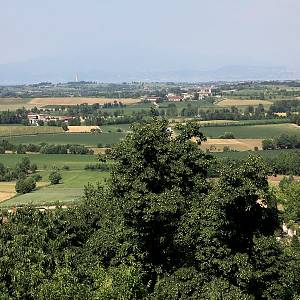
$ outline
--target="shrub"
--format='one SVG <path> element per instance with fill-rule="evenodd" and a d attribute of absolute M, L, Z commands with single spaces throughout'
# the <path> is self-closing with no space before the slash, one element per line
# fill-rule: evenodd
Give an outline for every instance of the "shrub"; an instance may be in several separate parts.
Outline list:
<path fill-rule="evenodd" d="M 26 154 L 26 147 L 21 144 L 20 143 L 17 147 L 17 154 Z"/>
<path fill-rule="evenodd" d="M 266 139 L 262 141 L 262 146 L 263 150 L 271 150 L 275 149 L 275 147 L 274 143 L 272 139 Z"/>
<path fill-rule="evenodd" d="M 104 171 L 109 171 L 109 166 L 106 164 L 102 163 L 98 163 L 96 164 L 89 164 L 85 165 L 84 169 L 87 170 L 97 171 L 101 171 L 106 172 Z"/>
<path fill-rule="evenodd" d="M 33 174 L 31 177 L 37 182 L 41 180 L 42 178 L 43 177 L 39 174 Z"/>
<path fill-rule="evenodd" d="M 67 165 L 65 165 L 61 168 L 66 171 L 70 170 L 70 167 Z"/>
<path fill-rule="evenodd" d="M 57 171 L 52 171 L 49 176 L 49 180 L 52 185 L 59 184 L 59 183 L 62 178 L 61 174 Z"/>
<path fill-rule="evenodd" d="M 234 135 L 232 134 L 234 133 L 228 132 L 224 132 L 226 133 L 218 138 L 223 139 L 235 139 Z"/>
<path fill-rule="evenodd" d="M 26 178 L 17 180 L 15 188 L 17 193 L 24 194 L 29 193 L 35 189 L 36 187 L 36 182 L 33 177 L 28 177 Z"/>

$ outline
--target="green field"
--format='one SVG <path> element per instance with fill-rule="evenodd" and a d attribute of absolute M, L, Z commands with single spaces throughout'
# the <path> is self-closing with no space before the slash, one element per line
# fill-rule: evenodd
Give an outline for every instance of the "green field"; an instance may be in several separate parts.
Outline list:
<path fill-rule="evenodd" d="M 62 133 L 63 131 L 61 127 L 51 126 L 33 126 L 13 125 L 1 125 L 0 128 L 0 137 L 8 137 L 13 136 L 28 135 L 45 134 Z"/>
<path fill-rule="evenodd" d="M 291 124 L 271 124 L 269 125 L 259 125 L 241 126 L 207 127 L 203 127 L 202 130 L 205 136 L 212 138 L 217 138 L 222 135 L 226 132 L 231 132 L 237 138 L 263 138 L 261 139 L 269 138 L 273 138 L 280 135 L 284 133 L 291 135 L 300 135 L 300 127 L 296 127 L 295 125 Z"/>
<path fill-rule="evenodd" d="M 17 196 L 11 199 L 4 201 L 0 203 L 0 207 L 8 207 L 26 205 L 42 206 L 43 205 L 53 205 L 59 203 L 64 204 L 73 203 L 77 201 L 80 201 L 83 194 L 84 188 L 88 183 L 94 184 L 103 182 L 105 178 L 109 177 L 108 173 L 103 172 L 83 171 L 74 171 L 65 171 L 61 172 L 63 179 L 61 184 L 55 185 L 50 185 L 39 189 L 31 193 Z M 48 181 L 49 171 L 43 171 L 38 173 L 43 176 L 43 181 Z"/>
<path fill-rule="evenodd" d="M 211 155 L 212 155 L 219 158 L 241 159 L 245 159 L 251 155 L 256 156 L 260 156 L 264 158 L 270 158 L 272 159 L 283 153 L 295 152 L 296 151 L 300 154 L 300 150 L 290 149 L 286 149 L 284 150 L 268 150 L 252 151 L 230 152 L 232 151 L 226 152 L 219 152 L 211 153 Z"/>
<path fill-rule="evenodd" d="M 82 133 L 74 133 L 42 134 L 26 136 L 12 136 L 6 139 L 11 143 L 16 144 L 37 144 L 41 143 L 58 144 L 78 144 L 92 147 L 96 147 L 100 142 L 102 145 L 109 144 L 114 144 L 118 142 L 125 137 L 125 133 L 111 132 L 112 133 L 104 132 L 100 134 Z"/>
<path fill-rule="evenodd" d="M 82 170 L 86 164 L 96 163 L 97 161 L 96 156 L 92 155 L 81 155 L 59 154 L 0 154 L 0 163 L 2 163 L 6 166 L 10 167 L 14 167 L 18 162 L 22 160 L 23 157 L 28 157 L 32 163 L 38 164 L 37 165 L 40 170 L 50 169 L 54 166 L 60 168 L 66 165 L 69 166 L 71 170 Z"/>

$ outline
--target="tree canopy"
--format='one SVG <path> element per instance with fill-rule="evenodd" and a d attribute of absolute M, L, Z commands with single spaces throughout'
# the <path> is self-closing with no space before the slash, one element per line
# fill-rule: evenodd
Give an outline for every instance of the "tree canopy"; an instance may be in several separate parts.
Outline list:
<path fill-rule="evenodd" d="M 257 158 L 250 158 L 242 166 L 228 165 L 221 169 L 217 178 L 208 178 L 208 170 L 214 159 L 200 150 L 198 146 L 205 139 L 198 125 L 189 123 L 176 129 L 174 133 L 170 132 L 166 121 L 155 119 L 150 124 L 134 126 L 131 133 L 112 150 L 109 158 L 114 159 L 110 179 L 106 186 L 86 186 L 83 203 L 73 208 L 41 212 L 31 208 L 24 208 L 9 216 L 0 228 L 0 299 L 292 299 L 300 294 L 299 278 L 300 274 L 299 261 L 294 251 L 287 251 L 285 246 L 276 239 L 275 233 L 280 227 L 274 194 L 269 189 L 264 164 Z"/>

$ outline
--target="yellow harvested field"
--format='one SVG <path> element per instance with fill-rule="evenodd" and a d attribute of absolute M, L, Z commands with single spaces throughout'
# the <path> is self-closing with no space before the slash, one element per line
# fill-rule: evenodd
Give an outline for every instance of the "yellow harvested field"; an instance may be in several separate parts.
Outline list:
<path fill-rule="evenodd" d="M 28 103 L 31 105 L 39 106 L 39 107 L 43 106 L 52 105 L 78 105 L 86 103 L 89 104 L 95 104 L 100 103 L 98 104 L 112 103 L 115 101 L 121 102 L 124 104 L 133 104 L 138 103 L 142 100 L 139 99 L 127 98 L 122 99 L 104 98 L 80 97 L 49 97 L 45 98 L 34 98 Z"/>
<path fill-rule="evenodd" d="M 256 106 L 260 104 L 265 105 L 271 105 L 272 103 L 271 101 L 261 100 L 249 100 L 231 99 L 225 99 L 217 103 L 218 106 L 246 106 L 251 105 Z"/>
<path fill-rule="evenodd" d="M 212 152 L 222 152 L 224 147 L 228 147 L 232 150 L 242 151 L 253 150 L 256 146 L 259 150 L 262 149 L 262 139 L 208 139 L 207 141 L 202 143 L 201 145 L 201 149 L 205 150 L 207 149 Z"/>
<path fill-rule="evenodd" d="M 0 192 L 0 202 L 2 202 L 10 199 L 16 195 L 16 193 L 2 192 Z"/>
<path fill-rule="evenodd" d="M 287 115 L 287 113 L 285 112 L 278 112 L 273 114 L 276 115 L 280 117 L 286 117 Z"/>
<path fill-rule="evenodd" d="M 68 132 L 71 133 L 90 133 L 92 129 L 100 129 L 100 127 L 98 126 L 68 126 Z"/>
<path fill-rule="evenodd" d="M 7 200 L 15 196 L 16 195 L 15 188 L 15 182 L 0 182 L 0 202 Z"/>

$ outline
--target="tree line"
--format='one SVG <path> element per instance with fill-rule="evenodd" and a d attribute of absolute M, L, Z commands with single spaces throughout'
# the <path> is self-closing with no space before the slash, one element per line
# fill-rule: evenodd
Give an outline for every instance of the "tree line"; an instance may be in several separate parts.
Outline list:
<path fill-rule="evenodd" d="M 17 145 L 9 143 L 7 140 L 0 140 L 0 154 L 4 154 L 8 151 L 19 154 L 25 154 L 28 152 L 38 153 L 45 154 L 71 154 L 86 155 L 90 155 L 94 154 L 94 151 L 83 145 L 73 144 L 49 144 L 45 143 L 35 144 L 17 144 Z"/>

